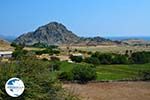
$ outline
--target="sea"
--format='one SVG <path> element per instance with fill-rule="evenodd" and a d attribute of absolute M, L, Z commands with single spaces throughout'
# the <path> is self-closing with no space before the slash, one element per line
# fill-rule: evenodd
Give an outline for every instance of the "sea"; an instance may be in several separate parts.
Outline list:
<path fill-rule="evenodd" d="M 147 36 L 144 36 L 140 37 L 104 37 L 111 40 L 115 40 L 114 41 L 116 40 L 121 41 L 122 40 L 135 39 L 139 39 L 147 41 L 150 41 L 150 36 L 145 37 Z"/>

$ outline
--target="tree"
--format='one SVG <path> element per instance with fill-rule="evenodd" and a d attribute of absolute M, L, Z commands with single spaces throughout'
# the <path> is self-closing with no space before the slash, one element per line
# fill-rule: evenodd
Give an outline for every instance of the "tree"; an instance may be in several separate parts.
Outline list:
<path fill-rule="evenodd" d="M 150 70 L 146 71 L 141 71 L 140 70 L 139 75 L 143 81 L 149 81 L 150 79 Z"/>
<path fill-rule="evenodd" d="M 54 62 L 55 63 L 50 64 L 50 71 L 56 71 L 60 70 L 60 67 L 58 63 Z"/>
<path fill-rule="evenodd" d="M 112 64 L 128 64 L 129 63 L 128 58 L 128 57 L 124 55 L 117 54 L 113 57 L 113 61 Z"/>
<path fill-rule="evenodd" d="M 101 64 L 111 64 L 113 60 L 113 54 L 109 53 L 105 53 L 95 52 L 96 53 L 92 54 L 92 57 L 94 57 L 98 58 Z"/>
<path fill-rule="evenodd" d="M 83 83 L 87 83 L 89 81 L 97 79 L 96 78 L 96 73 L 95 69 L 89 66 L 84 66 L 86 65 L 82 66 L 77 66 L 72 69 L 73 79 L 73 80 L 77 80 L 79 82 Z"/>
<path fill-rule="evenodd" d="M 63 72 L 58 75 L 58 79 L 62 80 L 63 81 L 72 81 L 73 80 L 73 76 L 71 72 Z"/>
<path fill-rule="evenodd" d="M 141 52 L 138 52 L 134 53 L 131 55 L 131 59 L 133 63 L 138 64 L 150 63 L 150 52 L 146 52 L 145 51 Z"/>
<path fill-rule="evenodd" d="M 96 57 L 87 57 L 89 58 L 85 58 L 84 60 L 87 64 L 88 63 L 96 65 L 99 65 L 100 63 L 99 59 Z"/>
<path fill-rule="evenodd" d="M 71 55 L 70 58 L 72 61 L 79 63 L 83 61 L 83 57 L 81 56 L 75 56 Z"/>
<path fill-rule="evenodd" d="M 49 69 L 49 62 L 47 62 L 40 60 L 31 58 L 27 58 L 22 60 L 20 59 L 11 63 L 4 64 L 2 68 L 1 63 L 0 66 L 0 87 L 0 99 L 5 100 L 26 100 L 30 99 L 37 100 L 43 100 L 41 99 L 50 100 L 70 100 L 68 97 L 67 93 L 62 87 L 60 83 L 57 79 L 53 79 L 50 74 L 51 72 L 47 69 Z M 24 83 L 26 88 L 23 94 L 17 98 L 13 98 L 9 96 L 8 95 L 5 91 L 5 84 L 8 79 L 12 77 L 17 77 L 21 79 Z"/>
<path fill-rule="evenodd" d="M 12 43 L 13 46 L 15 46 L 15 50 L 12 54 L 12 58 L 13 57 L 16 59 L 20 59 L 20 58 L 25 56 L 28 52 L 29 51 L 22 49 L 25 47 L 21 45 L 17 45 Z"/>

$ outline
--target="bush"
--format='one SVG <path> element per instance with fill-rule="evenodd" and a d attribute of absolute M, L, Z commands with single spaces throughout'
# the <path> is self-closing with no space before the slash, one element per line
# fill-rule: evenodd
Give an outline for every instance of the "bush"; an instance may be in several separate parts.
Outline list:
<path fill-rule="evenodd" d="M 99 65 L 100 63 L 99 59 L 95 57 L 88 57 L 87 59 L 86 57 L 84 61 L 87 63 L 94 64 L 95 65 Z"/>
<path fill-rule="evenodd" d="M 113 61 L 112 64 L 128 64 L 129 63 L 128 58 L 128 57 L 124 55 L 117 54 L 113 57 Z"/>
<path fill-rule="evenodd" d="M 19 59 L 25 56 L 28 52 L 29 51 L 18 49 L 16 50 L 12 53 L 12 57 L 16 58 L 14 59 Z"/>
<path fill-rule="evenodd" d="M 62 80 L 63 81 L 69 81 L 73 80 L 73 76 L 71 72 L 63 72 L 58 75 L 58 79 Z"/>
<path fill-rule="evenodd" d="M 37 51 L 34 52 L 38 55 L 44 54 L 48 54 L 52 55 L 55 54 L 59 54 L 61 52 L 58 50 L 54 50 L 50 48 L 46 48 L 45 50 Z"/>
<path fill-rule="evenodd" d="M 60 68 L 59 64 L 55 62 L 55 63 L 50 64 L 50 71 L 56 71 L 60 70 Z"/>
<path fill-rule="evenodd" d="M 135 52 L 137 53 L 133 53 L 131 56 L 131 59 L 133 63 L 138 64 L 150 63 L 150 52 Z"/>
<path fill-rule="evenodd" d="M 97 52 L 93 54 L 92 55 L 90 59 L 92 61 L 87 61 L 90 63 L 94 62 L 93 63 L 95 62 L 96 64 L 96 61 L 98 65 L 98 63 L 103 64 L 126 64 L 130 63 L 128 56 L 119 54 L 108 53 L 104 53 L 102 54 L 98 52 Z"/>
<path fill-rule="evenodd" d="M 72 61 L 79 63 L 83 61 L 83 57 L 81 56 L 75 56 L 71 55 L 70 58 Z"/>
<path fill-rule="evenodd" d="M 53 56 L 49 57 L 51 58 L 51 61 L 60 61 L 60 58 Z"/>
<path fill-rule="evenodd" d="M 112 58 L 112 54 L 108 54 L 104 53 L 105 54 L 100 54 L 98 57 L 99 60 L 101 64 L 111 64 L 113 60 Z"/>
<path fill-rule="evenodd" d="M 38 42 L 38 43 L 33 44 L 31 47 L 43 48 L 47 48 L 49 46 L 47 44 Z"/>
<path fill-rule="evenodd" d="M 2 65 L 0 62 L 0 66 L 0 87 L 0 99 L 5 100 L 29 100 L 27 99 L 40 100 L 44 99 L 47 100 L 68 100 L 68 95 L 67 97 L 66 93 L 59 82 L 58 81 L 53 79 L 50 74 L 50 71 L 48 70 L 49 62 L 47 62 L 40 60 L 28 58 L 22 60 L 14 61 L 11 63 L 6 63 Z M 5 91 L 5 84 L 8 79 L 13 77 L 17 77 L 21 79 L 24 83 L 26 88 L 24 92 L 21 96 L 17 98 L 13 98 L 7 95 L 7 94 Z"/>
<path fill-rule="evenodd" d="M 145 81 L 149 81 L 150 79 L 150 71 L 143 71 L 139 73 L 142 80 Z"/>
<path fill-rule="evenodd" d="M 79 82 L 83 83 L 87 83 L 89 81 L 97 79 L 96 78 L 96 73 L 95 69 L 89 66 L 77 66 L 73 68 L 72 71 L 73 76 L 73 80 L 77 80 Z"/>

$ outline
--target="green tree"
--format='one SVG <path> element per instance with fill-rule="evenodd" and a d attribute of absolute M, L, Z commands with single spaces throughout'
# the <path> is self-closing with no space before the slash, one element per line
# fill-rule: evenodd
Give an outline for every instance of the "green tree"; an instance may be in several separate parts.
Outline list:
<path fill-rule="evenodd" d="M 14 61 L 10 63 L 0 64 L 0 88 L 0 99 L 5 100 L 32 100 L 30 99 L 37 100 L 44 100 L 42 99 L 49 100 L 72 100 L 71 97 L 67 97 L 70 96 L 66 94 L 68 94 L 62 87 L 58 80 L 52 78 L 50 74 L 51 72 L 47 69 L 49 69 L 49 63 L 51 62 L 45 61 L 44 61 L 32 58 L 25 58 L 17 61 Z M 13 77 L 17 77 L 21 79 L 24 82 L 25 86 L 25 90 L 23 94 L 19 97 L 17 98 L 13 98 L 7 95 L 7 94 L 5 91 L 5 84 L 8 79 Z"/>
<path fill-rule="evenodd" d="M 129 64 L 128 57 L 124 55 L 116 54 L 115 55 L 113 58 L 113 60 L 112 64 Z"/>
<path fill-rule="evenodd" d="M 96 57 L 87 57 L 89 58 L 85 58 L 84 60 L 87 64 L 88 63 L 96 65 L 99 65 L 100 63 L 99 59 Z"/>
<path fill-rule="evenodd" d="M 138 52 L 134 53 L 131 55 L 131 59 L 133 63 L 138 64 L 150 63 L 150 52 L 146 52 L 145 51 L 141 52 Z"/>
<path fill-rule="evenodd" d="M 73 79 L 73 80 L 77 80 L 79 82 L 83 83 L 87 83 L 88 81 L 95 80 L 97 75 L 96 76 L 96 72 L 95 69 L 89 66 L 84 66 L 86 65 L 82 66 L 77 66 L 72 69 Z"/>
<path fill-rule="evenodd" d="M 81 56 L 75 56 L 71 55 L 70 58 L 72 61 L 79 63 L 83 61 L 83 57 Z"/>
<path fill-rule="evenodd" d="M 73 80 L 73 76 L 71 72 L 62 72 L 58 75 L 58 79 L 62 80 L 63 81 L 72 81 Z"/>

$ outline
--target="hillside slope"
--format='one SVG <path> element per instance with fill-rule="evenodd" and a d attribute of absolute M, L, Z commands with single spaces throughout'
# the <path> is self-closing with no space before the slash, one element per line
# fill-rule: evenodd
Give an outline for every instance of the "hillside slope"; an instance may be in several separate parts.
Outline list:
<path fill-rule="evenodd" d="M 10 43 L 5 40 L 1 39 L 0 40 L 0 51 L 10 50 L 14 50 L 13 49 L 10 45 Z"/>

